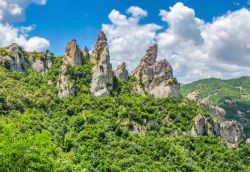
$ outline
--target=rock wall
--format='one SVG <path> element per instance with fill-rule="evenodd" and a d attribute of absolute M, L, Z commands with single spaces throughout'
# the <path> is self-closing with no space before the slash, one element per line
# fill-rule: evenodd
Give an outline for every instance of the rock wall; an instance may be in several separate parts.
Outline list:
<path fill-rule="evenodd" d="M 157 98 L 163 98 L 167 97 L 180 98 L 180 87 L 176 80 L 173 77 L 172 68 L 170 64 L 164 59 L 165 60 L 156 61 L 157 57 L 158 47 L 157 45 L 152 45 L 154 46 L 149 47 L 144 57 L 142 58 L 140 63 L 132 73 L 132 77 L 133 75 L 139 82 L 139 84 L 134 87 L 134 90 L 138 93 L 142 95 L 150 94 L 151 95 Z"/>
<path fill-rule="evenodd" d="M 40 73 L 44 73 L 48 72 L 51 68 L 52 67 L 53 59 L 54 58 L 52 54 L 48 52 L 44 53 L 39 52 L 37 53 L 29 53 L 29 61 L 33 70 L 36 72 Z"/>
<path fill-rule="evenodd" d="M 12 71 L 21 72 L 28 70 L 28 69 L 30 65 L 28 60 L 26 56 L 25 57 L 25 52 L 23 51 L 21 47 L 14 43 L 7 47 L 3 48 L 0 49 L 1 53 L 0 56 L 0 63 L 4 64 L 3 65 L 3 66 Z"/>
<path fill-rule="evenodd" d="M 75 90 L 73 87 L 68 75 L 67 74 L 68 69 L 68 65 L 74 66 L 77 65 L 81 65 L 83 62 L 83 60 L 81 52 L 75 40 L 72 40 L 67 44 L 65 52 L 65 56 L 63 58 L 62 67 L 61 65 L 60 71 L 59 80 L 58 84 L 59 90 L 58 96 L 62 99 L 70 95 L 73 96 L 75 95 Z"/>
<path fill-rule="evenodd" d="M 126 64 L 125 63 L 121 63 L 123 64 L 117 66 L 115 73 L 117 78 L 118 78 L 126 82 L 128 82 L 129 73 L 128 72 L 126 68 Z"/>
<path fill-rule="evenodd" d="M 217 107 L 219 106 L 210 105 L 205 99 L 201 100 L 198 99 L 198 93 L 196 92 L 192 92 L 191 94 L 190 92 L 187 96 L 188 99 L 196 103 L 197 105 L 198 106 L 203 108 L 209 112 L 216 118 L 221 121 L 223 121 L 225 117 L 226 113 L 226 112 L 223 108 Z"/>
<path fill-rule="evenodd" d="M 202 115 L 198 114 L 194 119 L 194 126 L 193 126 L 191 131 L 191 135 L 196 136 L 214 135 L 219 137 L 223 139 L 227 144 L 229 148 L 233 148 L 238 146 L 238 145 L 244 141 L 244 135 L 243 128 L 238 122 L 234 121 L 224 121 L 220 123 L 214 119 L 211 119 Z"/>
<path fill-rule="evenodd" d="M 92 55 L 93 56 L 92 61 L 94 64 L 92 71 L 93 72 L 91 86 L 91 92 L 96 96 L 101 97 L 106 96 L 110 96 L 113 88 L 113 78 L 112 67 L 110 61 L 110 57 L 108 48 L 107 43 L 107 39 L 103 31 L 101 31 L 98 35 L 97 41 L 94 49 Z"/>

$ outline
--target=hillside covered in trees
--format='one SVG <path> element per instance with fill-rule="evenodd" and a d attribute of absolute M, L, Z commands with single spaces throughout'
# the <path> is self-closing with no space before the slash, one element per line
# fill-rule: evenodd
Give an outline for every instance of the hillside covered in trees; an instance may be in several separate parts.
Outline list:
<path fill-rule="evenodd" d="M 104 35 L 100 34 L 95 49 L 92 54 L 88 54 L 87 49 L 80 51 L 74 40 L 69 43 L 64 57 L 56 57 L 51 53 L 27 53 L 15 45 L 6 49 L 1 49 L 0 86 L 0 171 L 113 171 L 244 171 L 250 171 L 250 144 L 241 141 L 235 149 L 229 149 L 225 140 L 207 131 L 214 130 L 203 126 L 201 136 L 198 130 L 196 136 L 190 132 L 195 125 L 200 129 L 195 118 L 198 114 L 204 118 L 206 123 L 214 124 L 212 116 L 206 111 L 187 99 L 181 97 L 178 91 L 178 82 L 173 78 L 171 66 L 165 61 L 156 62 L 156 45 L 150 48 L 133 74 L 127 77 L 124 64 L 118 67 L 120 72 L 110 70 L 108 51 Z M 146 69 L 153 74 L 146 77 L 142 77 Z M 158 88 L 165 91 L 159 93 Z"/>
<path fill-rule="evenodd" d="M 210 104 L 216 105 L 226 110 L 225 118 L 227 119 L 236 120 L 241 123 L 242 123 L 248 136 L 250 136 L 250 86 L 249 88 L 250 82 L 250 77 L 242 77 L 240 78 L 232 79 L 228 80 L 212 79 L 206 79 L 197 81 L 190 84 L 184 85 L 181 87 L 181 91 L 184 96 L 187 96 L 189 93 L 196 92 L 198 93 L 198 99 L 205 100 Z"/>

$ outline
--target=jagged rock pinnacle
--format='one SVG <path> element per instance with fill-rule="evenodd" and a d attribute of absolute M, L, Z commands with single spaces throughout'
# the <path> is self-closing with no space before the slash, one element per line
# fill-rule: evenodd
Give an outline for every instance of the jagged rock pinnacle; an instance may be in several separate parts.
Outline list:
<path fill-rule="evenodd" d="M 113 80 L 112 67 L 110 61 L 110 57 L 108 48 L 107 43 L 107 39 L 103 31 L 101 31 L 98 35 L 97 41 L 95 47 L 93 51 L 93 60 L 94 66 L 92 69 L 93 73 L 91 87 L 91 92 L 95 95 L 100 97 L 105 96 L 110 96 L 111 92 L 113 88 Z"/>
<path fill-rule="evenodd" d="M 179 85 L 173 77 L 171 65 L 164 59 L 165 60 L 156 61 L 157 57 L 158 47 L 155 43 L 155 45 L 149 47 L 144 57 L 142 58 L 140 63 L 132 73 L 132 75 L 140 81 L 141 81 L 143 85 L 136 85 L 134 90 L 140 94 L 144 95 L 148 93 L 153 96 L 159 98 L 169 97 L 180 98 Z"/>

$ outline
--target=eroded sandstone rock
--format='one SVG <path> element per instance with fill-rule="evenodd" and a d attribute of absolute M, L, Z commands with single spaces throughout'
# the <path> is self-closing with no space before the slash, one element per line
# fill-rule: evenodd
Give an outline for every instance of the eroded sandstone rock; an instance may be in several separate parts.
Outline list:
<path fill-rule="evenodd" d="M 140 63 L 132 73 L 132 77 L 133 75 L 139 81 L 138 85 L 134 87 L 136 92 L 142 95 L 150 94 L 151 95 L 157 98 L 163 98 L 168 97 L 179 98 L 180 96 L 180 90 L 179 92 L 180 87 L 176 80 L 173 78 L 172 69 L 171 65 L 164 59 L 165 60 L 156 61 L 157 57 L 158 48 L 157 45 L 153 45 L 147 50 L 146 55 L 142 58 Z"/>
<path fill-rule="evenodd" d="M 226 113 L 226 111 L 222 108 L 217 106 L 211 105 L 206 101 L 206 99 L 199 100 L 198 97 L 198 95 L 199 93 L 195 91 L 193 92 L 188 94 L 187 97 L 190 100 L 196 103 L 197 105 L 198 106 L 203 108 L 209 112 L 217 118 L 218 120 L 223 121 L 225 117 Z"/>
<path fill-rule="evenodd" d="M 51 53 L 47 52 L 46 53 L 38 52 L 31 52 L 33 53 L 28 53 L 29 59 L 29 61 L 33 70 L 36 72 L 41 73 L 45 73 L 49 71 L 51 69 L 53 61 L 53 57 Z"/>
<path fill-rule="evenodd" d="M 91 92 L 96 96 L 101 97 L 106 96 L 110 96 L 113 88 L 113 78 L 112 67 L 110 61 L 110 57 L 108 48 L 107 43 L 107 39 L 103 31 L 101 31 L 98 35 L 97 41 L 94 49 L 92 55 L 93 56 L 92 61 L 94 63 L 94 67 L 92 69 L 93 74 L 92 79 L 91 88 Z"/>
<path fill-rule="evenodd" d="M 76 40 L 72 40 L 67 44 L 65 52 L 65 56 L 63 58 L 62 67 L 61 65 L 60 72 L 59 80 L 58 84 L 59 90 L 58 96 L 62 99 L 70 95 L 73 96 L 75 95 L 75 89 L 74 89 L 67 73 L 69 64 L 70 65 L 73 66 L 77 65 L 81 65 L 83 62 L 81 52 L 76 42 Z"/>
<path fill-rule="evenodd" d="M 220 128 L 220 136 L 227 142 L 238 145 L 239 144 L 244 140 L 243 133 L 243 128 L 238 122 L 234 121 L 225 121 L 221 123 Z"/>
<path fill-rule="evenodd" d="M 115 73 L 117 78 L 118 78 L 126 82 L 128 81 L 128 72 L 126 68 L 126 64 L 125 63 L 121 63 L 123 64 L 117 66 Z"/>
<path fill-rule="evenodd" d="M 243 128 L 238 122 L 234 121 L 224 121 L 220 123 L 215 120 L 216 119 L 211 119 L 202 115 L 197 115 L 194 119 L 194 126 L 193 126 L 191 131 L 191 135 L 195 136 L 199 136 L 212 135 L 217 136 L 221 138 L 225 141 L 226 141 L 228 147 L 230 148 L 234 148 L 244 141 L 244 135 Z"/>
<path fill-rule="evenodd" d="M 0 63 L 2 63 L 4 67 L 12 71 L 21 72 L 26 71 L 29 67 L 30 65 L 28 60 L 26 56 L 25 58 L 25 54 L 21 46 L 20 48 L 17 44 L 14 43 L 9 46 L 4 48 L 1 48 L 0 51 L 1 51 L 0 58 Z"/>

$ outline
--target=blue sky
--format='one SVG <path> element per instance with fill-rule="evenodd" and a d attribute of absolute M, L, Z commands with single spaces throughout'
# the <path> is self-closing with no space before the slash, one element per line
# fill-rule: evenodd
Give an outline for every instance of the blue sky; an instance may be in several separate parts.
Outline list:
<path fill-rule="evenodd" d="M 36 29 L 32 31 L 30 35 L 37 35 L 44 37 L 50 41 L 51 45 L 50 49 L 57 54 L 63 54 L 66 43 L 73 38 L 77 39 L 78 43 L 82 47 L 86 45 L 91 48 L 93 47 L 97 34 L 102 27 L 102 23 L 109 23 L 108 14 L 114 9 L 124 12 L 131 6 L 138 6 L 148 11 L 148 17 L 142 20 L 141 23 L 156 23 L 162 25 L 166 25 L 159 16 L 159 10 L 164 9 L 168 10 L 170 6 L 171 6 L 180 1 L 172 0 L 104 0 L 52 0 L 48 0 L 46 5 L 42 6 L 34 4 L 30 5 L 26 10 L 26 19 L 24 22 L 14 23 L 18 26 L 22 26 L 36 24 Z M 208 22 L 212 21 L 214 17 L 223 15 L 229 11 L 233 11 L 241 8 L 246 5 L 246 0 L 211 0 L 207 1 L 199 0 L 185 0 L 182 1 L 185 5 L 194 9 L 196 13 L 196 16 Z M 236 3 L 240 3 L 242 5 L 236 5 Z"/>
<path fill-rule="evenodd" d="M 156 42 L 159 48 L 158 59 L 165 59 L 169 61 L 174 70 L 174 74 L 180 82 L 187 83 L 198 79 L 214 77 L 225 79 L 249 75 L 250 71 L 250 0 L 184 0 L 182 1 L 172 0 L 82 0 L 0 0 L 0 47 L 6 46 L 14 42 L 18 44 L 28 51 L 43 51 L 48 48 L 57 55 L 63 55 L 65 50 L 66 44 L 72 39 L 76 39 L 82 49 L 85 45 L 91 50 L 94 46 L 98 32 L 102 29 L 106 34 L 108 39 L 111 61 L 113 68 L 125 61 L 130 72 L 133 70 L 139 62 L 148 47 Z"/>

